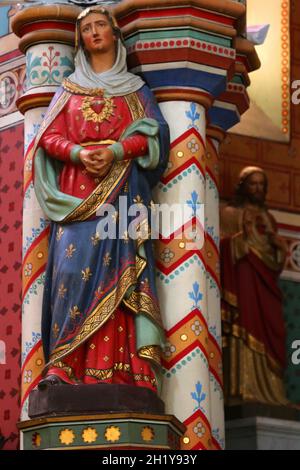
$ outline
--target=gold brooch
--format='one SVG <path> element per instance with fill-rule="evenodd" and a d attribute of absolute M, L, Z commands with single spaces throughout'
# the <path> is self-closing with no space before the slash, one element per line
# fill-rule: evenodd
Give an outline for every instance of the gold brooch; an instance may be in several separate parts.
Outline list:
<path fill-rule="evenodd" d="M 108 97 L 104 97 L 95 101 L 94 100 L 94 104 L 102 104 L 104 105 L 100 113 L 97 113 L 92 107 L 93 101 L 93 97 L 86 97 L 83 101 L 81 108 L 85 121 L 92 121 L 96 123 L 101 123 L 105 120 L 110 122 L 110 117 L 114 115 L 113 111 L 116 106 L 113 103 L 113 99 Z"/>

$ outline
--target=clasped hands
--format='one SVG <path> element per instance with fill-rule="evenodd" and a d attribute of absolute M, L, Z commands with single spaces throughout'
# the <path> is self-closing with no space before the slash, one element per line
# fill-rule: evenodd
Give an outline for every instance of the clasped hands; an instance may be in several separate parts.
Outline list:
<path fill-rule="evenodd" d="M 90 150 L 84 149 L 80 151 L 79 156 L 80 159 L 88 173 L 95 177 L 99 176 L 103 176 L 108 173 L 114 159 L 114 155 L 112 150 L 107 148 L 99 148 L 101 149 Z"/>

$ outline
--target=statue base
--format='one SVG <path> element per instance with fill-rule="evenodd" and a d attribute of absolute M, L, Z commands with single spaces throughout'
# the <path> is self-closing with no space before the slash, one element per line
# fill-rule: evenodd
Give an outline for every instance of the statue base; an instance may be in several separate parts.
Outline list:
<path fill-rule="evenodd" d="M 114 384 L 97 384 L 95 385 L 52 385 L 43 390 L 36 389 L 31 392 L 29 399 L 29 415 L 32 419 L 18 423 L 22 439 L 22 449 L 27 450 L 105 449 L 109 450 L 118 449 L 147 449 L 180 450 L 180 440 L 186 429 L 184 425 L 173 416 L 164 414 L 164 404 L 154 392 L 146 388 Z"/>
<path fill-rule="evenodd" d="M 239 405 L 225 407 L 226 443 L 226 450 L 300 450 L 300 409 L 295 406 L 275 406 L 258 403 L 244 403 Z"/>
<path fill-rule="evenodd" d="M 300 407 L 293 406 L 291 403 L 290 406 L 278 406 L 259 403 L 253 402 L 244 402 L 244 403 L 226 406 L 225 407 L 225 422 L 240 419 L 250 418 L 259 416 L 260 417 L 272 418 L 282 420 L 296 421 L 300 422 Z"/>
<path fill-rule="evenodd" d="M 29 407 L 28 414 L 30 418 L 57 416 L 63 415 L 86 414 L 117 412 L 132 412 L 156 414 L 164 414 L 164 402 L 151 390 L 146 388 L 127 385 L 113 384 L 102 384 L 84 385 L 85 384 L 74 385 L 62 384 L 49 386 L 43 390 L 36 389 L 31 392 L 29 398 Z"/>
<path fill-rule="evenodd" d="M 21 432 L 22 450 L 106 450 L 112 451 L 117 450 L 180 450 L 180 441 L 186 429 L 184 425 L 173 416 L 167 415 L 153 415 L 142 413 L 111 413 L 105 414 L 95 414 L 90 416 L 76 415 L 70 416 L 44 417 L 22 422 L 18 426 Z"/>

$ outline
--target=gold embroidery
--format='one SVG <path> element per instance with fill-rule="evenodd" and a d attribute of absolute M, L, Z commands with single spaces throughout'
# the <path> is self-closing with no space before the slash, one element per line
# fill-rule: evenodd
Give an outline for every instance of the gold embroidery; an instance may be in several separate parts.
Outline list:
<path fill-rule="evenodd" d="M 108 140 L 92 141 L 82 143 L 78 144 L 83 147 L 87 146 L 100 145 L 111 145 L 117 142 L 114 140 L 106 139 Z"/>
<path fill-rule="evenodd" d="M 123 161 L 121 162 L 115 162 L 112 167 L 110 171 L 93 192 L 63 220 L 63 223 L 69 223 L 75 221 L 81 221 L 86 220 L 98 210 L 103 203 L 105 203 L 110 194 L 111 194 L 124 176 L 131 165 L 131 161 Z"/>
<path fill-rule="evenodd" d="M 89 347 L 91 350 L 94 350 L 96 346 L 95 345 L 94 343 L 91 343 Z"/>
<path fill-rule="evenodd" d="M 115 363 L 112 368 L 108 369 L 99 369 L 101 370 L 96 369 L 92 369 L 90 368 L 85 370 L 85 375 L 87 376 L 91 376 L 96 378 L 99 380 L 106 380 L 112 378 L 114 374 L 114 372 L 121 371 L 126 372 L 130 372 L 131 369 L 129 364 L 119 363 Z"/>
<path fill-rule="evenodd" d="M 71 93 L 76 94 L 94 96 L 103 96 L 104 90 L 100 88 L 93 88 L 95 89 L 85 88 L 80 86 L 74 83 L 67 79 L 65 79 L 62 83 L 63 88 L 67 91 Z"/>
<path fill-rule="evenodd" d="M 160 366 L 161 362 L 161 348 L 158 346 L 146 346 L 148 347 L 143 347 L 139 350 L 138 354 L 140 358 L 146 359 L 154 363 L 155 365 Z"/>
<path fill-rule="evenodd" d="M 144 117 L 145 116 L 145 112 L 142 104 L 137 94 L 136 93 L 132 93 L 125 96 L 125 99 L 127 103 L 129 109 L 131 113 L 132 119 L 134 121 Z"/>
<path fill-rule="evenodd" d="M 105 121 L 110 121 L 110 117 L 114 115 L 113 109 L 116 107 L 113 102 L 113 98 L 103 98 L 103 100 L 96 100 L 92 97 L 86 97 L 83 101 L 81 108 L 85 121 L 92 121 L 95 123 L 101 123 Z M 93 104 L 98 105 L 102 104 L 104 105 L 100 113 L 97 113 L 92 107 Z"/>
<path fill-rule="evenodd" d="M 124 327 L 120 326 L 119 325 L 118 330 L 119 333 L 123 332 L 123 328 Z"/>
<path fill-rule="evenodd" d="M 104 339 L 105 342 L 107 342 L 111 339 L 107 336 L 105 336 Z"/>
<path fill-rule="evenodd" d="M 65 248 L 66 254 L 66 258 L 70 259 L 71 258 L 72 258 L 74 253 L 76 250 L 76 249 L 73 244 L 70 244 L 68 248 L 66 250 Z"/>
<path fill-rule="evenodd" d="M 71 319 L 73 320 L 77 317 L 76 316 L 81 314 L 77 305 L 71 308 L 69 312 L 70 314 Z"/>
<path fill-rule="evenodd" d="M 64 298 L 66 293 L 67 293 L 67 289 L 65 287 L 63 283 L 62 283 L 59 288 L 58 293 L 58 294 L 60 298 Z"/>
<path fill-rule="evenodd" d="M 142 312 L 150 317 L 159 327 L 163 328 L 161 319 L 160 310 L 158 305 L 149 295 L 144 292 L 139 292 L 133 291 L 128 298 L 123 300 L 124 304 L 132 310 L 137 314 Z"/>
<path fill-rule="evenodd" d="M 86 282 L 88 282 L 92 276 L 92 273 L 89 267 L 85 268 L 87 269 L 81 271 L 82 275 L 82 280 Z"/>
<path fill-rule="evenodd" d="M 61 369 L 65 371 L 69 378 L 73 379 L 74 377 L 73 369 L 69 366 L 67 366 L 64 362 L 60 361 L 58 361 L 53 364 L 56 367 Z"/>
<path fill-rule="evenodd" d="M 109 361 L 109 357 L 107 356 L 106 356 L 103 358 L 105 362 L 108 362 Z"/>
<path fill-rule="evenodd" d="M 138 382 L 142 381 L 150 383 L 155 386 L 156 382 L 156 379 L 146 375 L 142 374 L 132 374 L 131 366 L 127 363 L 123 363 L 115 363 L 112 368 L 106 369 L 93 369 L 89 368 L 85 370 L 85 375 L 93 377 L 99 380 L 107 380 L 112 378 L 115 372 L 125 372 L 133 376 L 134 380 Z"/>

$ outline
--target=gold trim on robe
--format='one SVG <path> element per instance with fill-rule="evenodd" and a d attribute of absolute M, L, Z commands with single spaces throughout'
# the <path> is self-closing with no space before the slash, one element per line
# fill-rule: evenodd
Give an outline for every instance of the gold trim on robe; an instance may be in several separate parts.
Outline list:
<path fill-rule="evenodd" d="M 94 214 L 99 209 L 101 205 L 105 203 L 109 196 L 114 190 L 131 166 L 132 162 L 130 161 L 115 162 L 109 172 L 103 180 L 99 184 L 92 193 L 75 208 L 61 223 L 68 223 L 76 221 L 82 221 L 86 220 Z"/>
<path fill-rule="evenodd" d="M 227 347 L 223 348 L 224 376 L 228 377 L 224 384 L 225 405 L 236 405 L 247 402 L 257 402 L 274 405 L 282 405 L 287 406 L 289 403 L 285 395 L 283 380 L 281 376 L 277 375 L 274 371 L 270 369 L 269 356 L 256 351 L 246 344 L 243 338 L 231 336 L 227 338 Z M 258 347 L 256 339 L 250 346 Z"/>
<path fill-rule="evenodd" d="M 146 261 L 138 257 L 137 258 L 136 266 L 131 266 L 126 269 L 120 278 L 118 283 L 114 290 L 110 293 L 101 301 L 90 315 L 85 321 L 81 327 L 79 332 L 70 344 L 65 345 L 55 349 L 51 355 L 50 360 L 46 367 L 71 353 L 75 350 L 96 332 L 109 319 L 123 299 L 126 293 L 130 287 L 136 284 L 136 280 L 146 266 Z"/>

